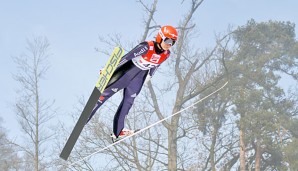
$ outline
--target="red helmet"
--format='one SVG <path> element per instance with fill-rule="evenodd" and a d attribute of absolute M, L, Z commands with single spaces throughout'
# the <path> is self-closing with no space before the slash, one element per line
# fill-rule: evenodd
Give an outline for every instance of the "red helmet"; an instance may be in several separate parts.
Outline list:
<path fill-rule="evenodd" d="M 157 43 L 161 43 L 163 39 L 164 42 L 167 39 L 173 40 L 173 43 L 170 45 L 174 45 L 174 44 L 178 37 L 178 33 L 176 29 L 174 27 L 170 26 L 165 26 L 161 27 L 156 37 L 156 41 Z"/>

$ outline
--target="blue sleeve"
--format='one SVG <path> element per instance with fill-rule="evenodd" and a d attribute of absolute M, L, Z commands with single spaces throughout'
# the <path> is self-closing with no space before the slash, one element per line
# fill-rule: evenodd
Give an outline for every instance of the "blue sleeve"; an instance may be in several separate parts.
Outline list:
<path fill-rule="evenodd" d="M 134 58 L 138 56 L 147 54 L 149 49 L 149 47 L 148 42 L 142 42 L 122 57 L 121 61 L 120 61 L 119 65 L 121 65 Z"/>

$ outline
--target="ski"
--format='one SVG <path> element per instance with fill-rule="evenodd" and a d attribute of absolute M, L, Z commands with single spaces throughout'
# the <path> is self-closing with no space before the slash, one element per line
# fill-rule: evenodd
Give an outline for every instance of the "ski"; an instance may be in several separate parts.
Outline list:
<path fill-rule="evenodd" d="M 207 95 L 203 97 L 197 101 L 181 110 L 166 117 L 144 128 L 138 130 L 133 133 L 132 134 L 125 137 L 121 139 L 116 141 L 109 145 L 96 151 L 89 155 L 81 159 L 70 164 L 68 165 L 71 166 L 72 166 L 80 162 L 84 161 L 88 158 L 96 154 L 106 150 L 122 142 L 147 130 L 154 126 L 163 122 L 176 115 L 180 114 L 185 111 L 190 109 L 196 105 L 196 104 L 200 103 L 208 98 L 213 95 L 217 93 L 225 87 L 228 83 L 228 81 L 227 81 L 219 88 Z"/>
<path fill-rule="evenodd" d="M 82 131 L 88 119 L 88 118 L 97 102 L 102 92 L 103 92 L 107 85 L 109 81 L 121 59 L 124 53 L 124 49 L 119 47 L 116 47 L 109 58 L 109 59 L 104 68 L 101 72 L 99 79 L 98 79 L 94 88 L 82 112 L 77 122 L 68 139 L 60 155 L 60 158 L 67 160 L 72 150 Z"/>

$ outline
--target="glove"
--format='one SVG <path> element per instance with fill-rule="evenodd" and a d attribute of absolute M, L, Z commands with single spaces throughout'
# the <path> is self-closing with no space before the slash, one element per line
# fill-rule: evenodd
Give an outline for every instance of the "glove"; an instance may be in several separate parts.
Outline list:
<path fill-rule="evenodd" d="M 101 68 L 99 72 L 99 74 L 100 76 L 104 68 Z"/>

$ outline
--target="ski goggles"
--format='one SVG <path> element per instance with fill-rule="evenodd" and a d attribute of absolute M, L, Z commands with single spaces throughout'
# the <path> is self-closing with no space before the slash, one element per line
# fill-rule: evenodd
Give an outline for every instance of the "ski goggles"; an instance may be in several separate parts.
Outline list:
<path fill-rule="evenodd" d="M 164 41 L 167 45 L 169 45 L 173 46 L 174 45 L 176 41 L 172 39 L 168 38 L 165 38 Z"/>

